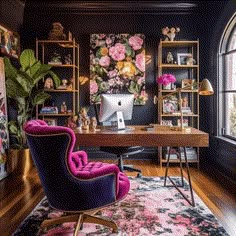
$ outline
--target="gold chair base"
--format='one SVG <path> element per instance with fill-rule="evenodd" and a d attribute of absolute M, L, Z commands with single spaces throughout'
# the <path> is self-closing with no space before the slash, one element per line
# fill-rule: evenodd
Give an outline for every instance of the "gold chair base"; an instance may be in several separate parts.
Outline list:
<path fill-rule="evenodd" d="M 118 233 L 118 228 L 117 224 L 113 221 L 107 218 L 103 218 L 90 215 L 82 213 L 77 213 L 79 214 L 68 215 L 62 216 L 58 218 L 52 219 L 48 219 L 43 221 L 40 227 L 41 229 L 49 227 L 57 224 L 61 224 L 67 222 L 77 222 L 74 233 L 74 236 L 77 236 L 80 230 L 83 223 L 89 223 L 98 224 L 106 226 L 110 228 L 112 228 L 112 233 Z"/>

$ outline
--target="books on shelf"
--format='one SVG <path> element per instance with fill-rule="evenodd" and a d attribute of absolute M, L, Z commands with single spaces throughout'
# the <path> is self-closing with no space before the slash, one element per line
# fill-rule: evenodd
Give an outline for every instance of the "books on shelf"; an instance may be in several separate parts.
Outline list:
<path fill-rule="evenodd" d="M 54 106 L 55 107 L 44 107 L 40 110 L 40 114 L 58 114 L 58 108 Z"/>
<path fill-rule="evenodd" d="M 190 160 L 196 160 L 197 158 L 197 152 L 195 148 L 191 147 L 186 147 L 186 151 L 187 159 Z M 177 150 L 175 148 L 171 148 L 170 153 L 170 159 L 175 160 L 179 159 L 177 157 Z M 164 158 L 167 159 L 168 157 L 169 148 L 168 146 L 166 152 L 165 150 Z M 181 152 L 181 159 L 184 160 L 184 153 L 182 149 Z"/>

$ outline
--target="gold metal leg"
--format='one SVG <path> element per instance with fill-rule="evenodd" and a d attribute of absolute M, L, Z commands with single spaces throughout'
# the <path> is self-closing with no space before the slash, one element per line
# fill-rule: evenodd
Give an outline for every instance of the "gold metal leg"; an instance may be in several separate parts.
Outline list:
<path fill-rule="evenodd" d="M 74 234 L 72 235 L 77 236 L 81 227 L 83 220 L 83 214 L 79 215 L 79 218 L 78 218 L 74 233 Z"/>
<path fill-rule="evenodd" d="M 117 224 L 113 221 L 107 218 L 103 217 L 98 217 L 91 215 L 81 213 L 77 213 L 79 214 L 67 215 L 58 218 L 52 219 L 48 219 L 43 221 L 40 227 L 41 228 L 47 228 L 47 227 L 55 225 L 60 224 L 67 222 L 77 222 L 76 227 L 74 232 L 74 236 L 78 235 L 79 230 L 80 232 L 81 226 L 84 222 L 98 224 L 102 225 L 112 228 L 112 233 L 118 233 L 118 228 Z"/>
<path fill-rule="evenodd" d="M 167 161 L 165 177 L 164 182 L 164 186 L 168 187 L 173 186 L 178 190 L 178 191 L 190 205 L 195 207 L 195 203 L 194 198 L 192 186 L 190 174 L 189 165 L 186 152 L 186 148 L 184 147 L 183 146 L 184 156 L 186 167 L 187 172 L 189 187 L 190 188 L 191 202 L 189 199 L 186 195 L 186 194 L 181 191 L 180 187 L 184 187 L 183 174 L 183 169 L 181 153 L 181 147 L 178 148 L 178 158 L 180 162 L 180 166 L 181 178 L 182 186 L 177 185 L 171 178 L 172 177 L 168 176 L 168 172 L 170 159 L 170 154 L 171 146 L 168 153 L 168 157 Z M 166 183 L 167 178 L 169 179 L 172 184 L 167 186 Z"/>

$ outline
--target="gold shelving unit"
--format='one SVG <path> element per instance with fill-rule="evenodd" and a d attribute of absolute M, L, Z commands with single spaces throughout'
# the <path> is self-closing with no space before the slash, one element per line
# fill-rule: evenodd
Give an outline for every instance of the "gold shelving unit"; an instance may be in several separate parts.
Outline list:
<path fill-rule="evenodd" d="M 66 40 L 40 40 L 36 39 L 36 57 L 41 60 L 45 64 L 50 64 L 55 73 L 60 77 L 61 74 L 66 74 L 69 78 L 61 77 L 63 79 L 71 80 L 72 84 L 72 89 L 45 89 L 46 92 L 50 94 L 52 98 L 55 97 L 55 94 L 60 94 L 60 96 L 64 96 L 64 95 L 68 94 L 72 95 L 70 100 L 65 100 L 67 104 L 71 106 L 71 112 L 65 113 L 60 113 L 60 105 L 62 104 L 57 104 L 58 110 L 58 114 L 50 114 L 52 113 L 41 114 L 39 110 L 41 108 L 39 107 L 36 108 L 36 118 L 48 118 L 52 117 L 61 118 L 65 121 L 68 116 L 75 115 L 78 113 L 79 109 L 79 45 L 74 38 L 70 41 Z M 53 50 L 63 52 L 59 54 L 62 57 L 70 53 L 72 57 L 72 64 L 65 64 L 62 60 L 62 64 L 53 64 L 49 63 L 50 54 Z"/>
<path fill-rule="evenodd" d="M 189 107 L 190 107 L 192 112 L 189 114 L 183 114 L 184 119 L 188 119 L 189 126 L 191 126 L 199 129 L 199 96 L 198 92 L 199 78 L 199 41 L 198 40 L 194 41 L 160 41 L 158 48 L 158 76 L 168 73 L 175 75 L 176 79 L 176 84 L 178 88 L 181 88 L 181 79 L 194 79 L 196 86 L 192 89 L 182 89 L 180 90 L 182 98 L 182 94 L 188 97 L 190 101 Z M 165 119 L 173 120 L 180 119 L 181 113 L 176 112 L 172 114 L 167 114 L 163 113 L 163 103 L 161 99 L 158 99 L 158 123 L 162 124 L 162 120 L 167 120 Z M 178 53 L 192 54 L 195 61 L 192 65 L 181 65 L 177 63 L 177 57 Z M 176 90 L 172 89 L 168 90 L 163 90 L 162 85 L 158 85 L 158 97 L 160 98 L 170 93 L 170 94 L 174 95 Z M 162 168 L 162 164 L 167 162 L 164 152 L 164 148 L 160 147 L 158 151 L 160 160 L 160 165 Z M 166 63 L 165 58 L 167 52 L 171 52 L 176 57 L 176 61 L 170 64 Z M 196 163 L 199 168 L 199 148 L 195 148 L 196 152 L 196 158 L 192 159 L 188 159 L 189 163 Z M 188 74 L 188 78 L 182 78 L 178 76 L 182 73 Z M 178 160 L 173 159 L 169 161 L 174 163 L 179 162 Z"/>

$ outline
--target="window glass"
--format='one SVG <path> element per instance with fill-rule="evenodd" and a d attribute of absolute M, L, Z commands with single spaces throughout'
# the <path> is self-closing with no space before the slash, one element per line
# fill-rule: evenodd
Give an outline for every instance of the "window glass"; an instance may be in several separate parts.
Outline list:
<path fill-rule="evenodd" d="M 236 28 L 235 28 L 232 33 L 231 37 L 230 38 L 228 50 L 230 51 L 236 49 Z"/>
<path fill-rule="evenodd" d="M 236 138 L 236 92 L 234 93 L 226 93 L 225 96 L 225 102 L 226 100 L 225 107 L 225 115 L 226 113 L 225 122 L 225 135 L 228 135 L 234 137 L 232 138 Z"/>
<path fill-rule="evenodd" d="M 224 80 L 225 85 L 225 89 L 228 90 L 236 90 L 236 50 L 235 52 L 228 54 L 225 57 L 225 75 L 222 79 Z"/>

